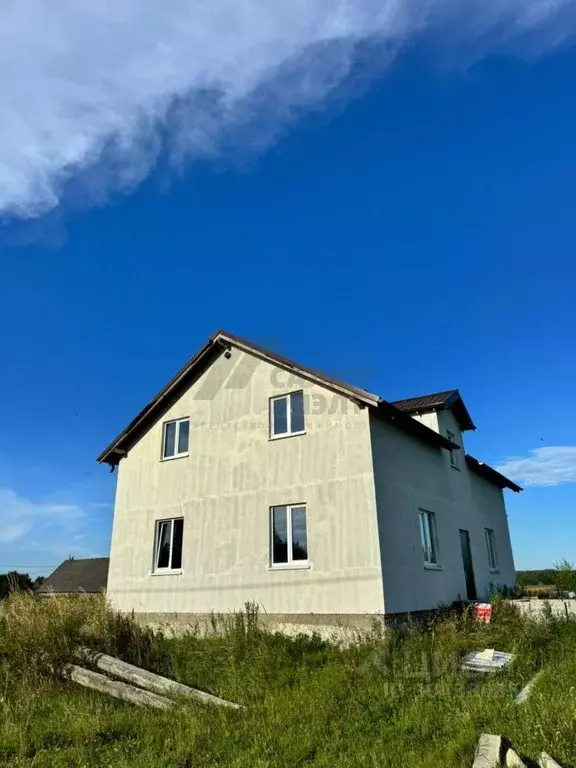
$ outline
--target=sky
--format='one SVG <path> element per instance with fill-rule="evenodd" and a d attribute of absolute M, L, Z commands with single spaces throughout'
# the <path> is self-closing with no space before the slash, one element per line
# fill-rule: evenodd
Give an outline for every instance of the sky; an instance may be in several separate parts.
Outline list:
<path fill-rule="evenodd" d="M 90 17 L 96 6 L 62 3 L 60 18 L 47 22 L 36 7 L 7 6 L 0 60 L 15 76 L 0 86 L 0 297 L 0 569 L 48 573 L 67 556 L 86 557 L 108 555 L 116 477 L 94 458 L 217 328 L 223 328 L 391 400 L 458 387 L 479 430 L 465 435 L 466 449 L 526 487 L 523 493 L 506 495 L 516 568 L 544 568 L 563 557 L 576 562 L 576 436 L 575 281 L 573 202 L 576 173 L 576 46 L 571 39 L 573 3 L 485 3 L 472 20 L 445 12 L 452 4 L 426 3 L 435 16 L 423 20 L 406 1 L 384 4 L 356 3 L 357 17 L 343 1 L 335 19 L 322 2 L 303 3 L 299 20 L 282 1 L 263 21 L 256 2 L 246 4 L 254 13 L 238 19 L 231 4 L 219 0 L 196 41 L 202 54 L 194 59 L 188 50 L 196 16 L 160 18 L 144 11 L 132 53 L 120 45 L 136 11 L 129 0 L 114 5 L 116 35 L 105 34 L 111 19 Z M 196 4 L 183 0 L 175 4 L 183 14 Z M 253 45 L 236 42 L 240 29 Z"/>

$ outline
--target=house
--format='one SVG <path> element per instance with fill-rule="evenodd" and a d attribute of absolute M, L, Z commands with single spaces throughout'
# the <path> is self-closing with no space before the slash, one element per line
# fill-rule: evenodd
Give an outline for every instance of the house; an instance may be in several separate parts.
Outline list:
<path fill-rule="evenodd" d="M 195 621 L 211 613 L 242 609 L 248 600 L 258 603 L 270 624 L 367 625 L 374 615 L 412 613 L 455 601 L 484 597 L 493 586 L 513 586 L 515 572 L 502 489 L 521 490 L 516 484 L 464 451 L 464 432 L 475 428 L 458 390 L 391 403 L 374 394 L 326 376 L 226 332 L 218 331 L 97 458 L 118 472 L 107 595 L 119 610 L 144 614 L 143 620 Z"/>
<path fill-rule="evenodd" d="M 99 558 L 79 559 L 69 558 L 56 568 L 53 572 L 36 591 L 37 595 L 46 596 L 57 594 L 90 593 L 101 593 L 106 591 L 109 563 L 109 558 Z"/>

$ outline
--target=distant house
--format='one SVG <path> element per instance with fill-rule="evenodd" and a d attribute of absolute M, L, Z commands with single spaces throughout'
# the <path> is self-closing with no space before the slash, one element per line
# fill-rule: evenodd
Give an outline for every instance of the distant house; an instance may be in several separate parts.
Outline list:
<path fill-rule="evenodd" d="M 336 380 L 223 331 L 217 331 L 170 382 L 97 458 L 118 471 L 107 596 L 119 610 L 145 614 L 153 620 L 175 613 L 185 620 L 242 608 L 247 601 L 258 602 L 270 623 L 368 624 L 371 616 L 424 611 L 441 603 L 485 597 L 493 587 L 515 585 L 515 571 L 502 489 L 521 490 L 515 483 L 464 451 L 464 432 L 476 428 L 457 389 L 391 403 L 377 395 Z"/>
<path fill-rule="evenodd" d="M 106 591 L 109 565 L 109 558 L 92 558 L 88 559 L 66 559 L 46 580 L 37 590 L 37 594 L 42 595 L 85 593 L 100 593 Z"/>

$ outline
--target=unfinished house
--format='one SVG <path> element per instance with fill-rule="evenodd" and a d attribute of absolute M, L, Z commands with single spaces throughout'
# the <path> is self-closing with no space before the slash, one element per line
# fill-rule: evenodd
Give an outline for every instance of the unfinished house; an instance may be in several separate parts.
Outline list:
<path fill-rule="evenodd" d="M 144 620 L 193 622 L 213 612 L 224 613 L 241 609 L 249 601 L 258 604 L 267 621 L 278 626 L 346 625 L 365 626 L 376 616 L 426 611 L 439 605 L 485 597 L 493 587 L 514 585 L 515 575 L 503 490 L 521 491 L 516 484 L 464 451 L 464 432 L 475 428 L 458 390 L 390 403 L 377 395 L 326 376 L 226 332 L 218 331 L 97 458 L 118 472 L 107 595 L 118 609 L 142 614 Z"/>

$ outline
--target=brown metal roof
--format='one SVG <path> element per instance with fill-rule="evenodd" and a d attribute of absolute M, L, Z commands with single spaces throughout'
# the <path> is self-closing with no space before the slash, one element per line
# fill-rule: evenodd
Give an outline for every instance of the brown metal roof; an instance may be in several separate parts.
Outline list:
<path fill-rule="evenodd" d="M 480 476 L 503 489 L 508 488 L 515 492 L 520 492 L 524 489 L 506 477 L 490 466 L 470 455 L 466 453 L 465 458 L 467 466 L 473 471 Z"/>
<path fill-rule="evenodd" d="M 223 330 L 218 330 L 154 398 L 102 452 L 98 457 L 97 461 L 115 466 L 134 444 L 220 355 L 234 347 L 256 356 L 279 367 L 296 373 L 303 378 L 318 383 L 328 389 L 342 395 L 359 404 L 372 408 L 375 414 L 424 442 L 430 445 L 448 449 L 457 446 L 441 435 L 415 420 L 408 414 L 376 395 L 320 373 Z"/>
<path fill-rule="evenodd" d="M 474 424 L 458 390 L 454 389 L 395 401 L 392 404 L 406 413 L 423 413 L 438 410 L 451 410 L 459 425 L 463 431 L 476 429 Z"/>
<path fill-rule="evenodd" d="M 46 580 L 37 590 L 38 594 L 85 592 L 90 593 L 98 593 L 106 590 L 109 564 L 109 558 L 92 558 L 88 559 L 69 559 L 63 562 Z"/>

